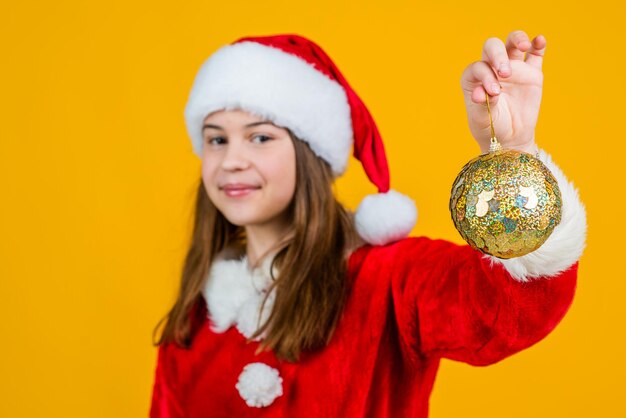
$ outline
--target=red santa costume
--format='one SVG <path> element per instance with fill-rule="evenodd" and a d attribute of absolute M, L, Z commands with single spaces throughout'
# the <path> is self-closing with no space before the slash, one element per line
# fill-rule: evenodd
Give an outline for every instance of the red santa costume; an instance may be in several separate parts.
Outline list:
<path fill-rule="evenodd" d="M 379 195 L 368 196 L 356 211 L 357 231 L 368 242 L 351 253 L 348 260 L 349 297 L 330 343 L 322 349 L 303 352 L 296 363 L 277 360 L 272 352 L 254 353 L 262 336 L 251 342 L 246 341 L 270 313 L 275 295 L 270 294 L 262 313 L 260 307 L 270 282 L 270 256 L 258 269 L 250 270 L 245 256 L 224 252 L 212 263 L 201 300 L 191 313 L 193 338 L 189 349 L 168 342 L 159 347 L 150 414 L 151 418 L 258 417 L 427 417 L 429 398 L 441 357 L 480 366 L 495 363 L 540 341 L 561 321 L 573 301 L 579 260 L 585 246 L 586 214 L 576 189 L 542 148 L 537 155 L 556 177 L 562 196 L 562 219 L 542 247 L 524 256 L 504 260 L 476 251 L 469 246 L 425 237 L 407 237 L 418 215 L 409 198 L 389 189 L 388 171 L 380 136 L 371 115 L 326 54 L 313 42 L 295 34 L 258 38 L 243 38 L 215 52 L 199 70 L 184 115 L 196 154 L 201 155 L 203 117 L 218 109 L 243 108 L 291 129 L 340 175 L 345 169 L 351 146 L 369 177 L 379 188 Z"/>

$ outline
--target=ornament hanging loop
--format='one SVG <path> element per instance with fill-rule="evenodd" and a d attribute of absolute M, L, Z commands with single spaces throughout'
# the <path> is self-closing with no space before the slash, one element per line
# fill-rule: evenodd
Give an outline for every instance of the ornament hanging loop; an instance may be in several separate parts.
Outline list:
<path fill-rule="evenodd" d="M 489 96 L 487 92 L 485 92 L 486 101 L 489 118 L 490 128 L 491 132 L 491 136 L 489 152 L 493 152 L 497 151 L 502 150 L 502 146 L 501 145 L 498 141 L 496 137 L 491 113 L 489 100 Z"/>

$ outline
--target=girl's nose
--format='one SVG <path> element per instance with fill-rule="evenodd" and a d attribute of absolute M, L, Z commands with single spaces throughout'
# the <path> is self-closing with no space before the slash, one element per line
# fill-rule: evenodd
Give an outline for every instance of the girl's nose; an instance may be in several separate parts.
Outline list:
<path fill-rule="evenodd" d="M 222 168 L 228 171 L 237 170 L 241 170 L 245 169 L 249 167 L 250 163 L 245 151 L 243 142 L 239 141 L 233 141 L 228 144 L 224 157 L 222 161 Z"/>

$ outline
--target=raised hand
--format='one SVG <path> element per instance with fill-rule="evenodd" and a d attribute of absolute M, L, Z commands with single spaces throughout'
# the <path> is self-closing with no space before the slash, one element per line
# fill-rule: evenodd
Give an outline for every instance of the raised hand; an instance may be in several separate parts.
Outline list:
<path fill-rule="evenodd" d="M 489 101 L 497 139 L 505 149 L 516 149 L 535 154 L 537 148 L 535 142 L 535 130 L 541 102 L 543 79 L 542 64 L 546 46 L 546 38 L 539 34 L 531 42 L 524 31 L 514 31 L 509 34 L 505 44 L 497 37 L 487 39 L 483 45 L 482 60 L 471 63 L 465 69 L 461 78 L 461 84 L 465 100 L 468 121 L 471 133 L 480 146 L 481 152 L 488 152 L 491 135 L 485 92 L 489 95 Z"/>

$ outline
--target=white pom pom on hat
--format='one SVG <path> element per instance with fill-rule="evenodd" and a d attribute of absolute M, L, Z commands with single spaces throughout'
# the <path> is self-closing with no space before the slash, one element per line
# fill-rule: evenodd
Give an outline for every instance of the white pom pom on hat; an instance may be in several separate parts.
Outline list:
<path fill-rule="evenodd" d="M 355 219 L 356 227 L 357 231 L 362 238 L 369 243 L 376 245 L 381 245 L 401 239 L 407 236 L 416 222 L 417 216 L 417 210 L 412 200 L 408 197 L 390 189 L 387 193 L 380 193 L 366 196 L 362 201 L 357 209 Z"/>
<path fill-rule="evenodd" d="M 372 245 L 382 245 L 401 239 L 409 234 L 417 219 L 417 210 L 411 198 L 389 189 L 389 172 L 383 143 L 376 124 L 366 106 L 352 88 L 328 55 L 313 41 L 297 34 L 282 34 L 260 37 L 244 37 L 219 49 L 204 62 L 195 78 L 184 113 L 186 126 L 195 154 L 202 156 L 202 130 L 204 118 L 214 111 L 225 109 L 243 109 L 289 129 L 299 138 L 307 143 L 316 155 L 329 163 L 336 178 L 345 172 L 352 147 L 354 157 L 360 161 L 369 179 L 378 189 L 378 194 L 367 196 L 358 207 L 355 216 L 356 229 L 363 239 Z"/>

